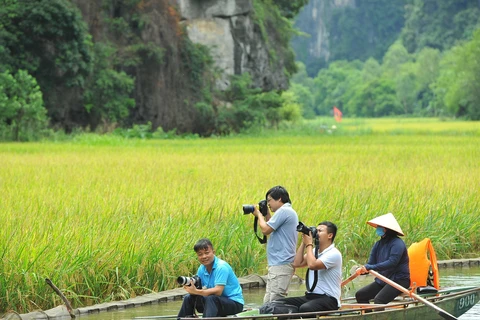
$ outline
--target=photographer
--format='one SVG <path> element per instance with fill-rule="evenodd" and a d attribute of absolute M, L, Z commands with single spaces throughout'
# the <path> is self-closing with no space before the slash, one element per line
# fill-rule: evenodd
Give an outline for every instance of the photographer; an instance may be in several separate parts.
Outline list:
<path fill-rule="evenodd" d="M 182 286 L 188 293 L 184 298 L 181 308 L 178 314 L 178 318 L 190 317 L 194 317 L 195 310 L 203 314 L 203 317 L 215 317 L 231 315 L 241 312 L 243 309 L 244 302 L 242 290 L 238 279 L 230 265 L 226 262 L 215 256 L 215 252 L 212 244 L 209 239 L 201 239 L 194 245 L 194 250 L 201 265 L 198 269 L 197 274 L 201 287 L 192 280 L 188 285 Z"/>
<path fill-rule="evenodd" d="M 267 191 L 266 196 L 267 205 L 274 214 L 272 217 L 269 213 L 264 217 L 256 205 L 253 215 L 258 219 L 258 225 L 264 235 L 269 235 L 269 239 L 267 243 L 267 252 L 268 270 L 266 288 L 266 293 L 264 297 L 264 303 L 288 296 L 287 295 L 288 287 L 294 272 L 293 264 L 298 236 L 296 229 L 298 222 L 298 218 L 297 214 L 291 205 L 291 201 L 287 190 L 281 186 L 276 186 Z"/>
<path fill-rule="evenodd" d="M 334 310 L 339 309 L 340 305 L 342 266 L 342 255 L 333 243 L 337 232 L 337 226 L 331 222 L 327 221 L 323 221 L 317 226 L 316 239 L 312 238 L 312 233 L 310 230 L 309 235 L 302 233 L 303 239 L 296 253 L 295 259 L 293 264 L 295 268 L 300 268 L 308 266 L 306 281 L 306 286 L 307 290 L 304 296 L 284 298 L 274 302 L 292 306 L 298 307 L 298 312 L 312 312 Z M 316 241 L 318 244 L 318 249 L 315 245 Z"/>

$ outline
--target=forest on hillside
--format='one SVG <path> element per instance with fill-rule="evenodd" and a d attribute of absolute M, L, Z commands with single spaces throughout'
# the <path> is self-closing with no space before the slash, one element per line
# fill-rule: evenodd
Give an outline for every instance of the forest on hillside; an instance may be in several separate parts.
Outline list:
<path fill-rule="evenodd" d="M 267 91 L 254 85 L 250 74 L 234 74 L 227 90 L 219 90 L 213 85 L 219 74 L 208 48 L 190 41 L 181 22 L 175 0 L 78 1 L 74 0 L 1 0 L 0 13 L 0 140 L 29 141 L 51 136 L 58 132 L 112 132 L 124 135 L 136 130 L 170 134 L 225 135 L 244 131 L 254 127 L 276 127 L 285 122 L 290 123 L 330 114 L 334 105 L 349 117 L 424 116 L 458 118 L 480 120 L 480 63 L 476 57 L 480 56 L 480 0 L 352 0 L 353 6 L 333 7 L 334 0 L 323 1 L 330 14 L 318 15 L 328 29 L 329 59 L 316 59 L 308 54 L 304 35 L 313 23 L 307 19 L 295 21 L 305 7 L 319 0 L 252 0 L 255 28 L 261 35 L 272 64 L 283 65 L 283 72 L 291 79 L 288 91 L 275 88 Z M 159 30 L 161 37 L 157 42 L 145 40 L 144 34 L 151 29 Z M 99 14 L 89 20 L 82 14 L 87 7 Z M 161 93 L 152 97 L 151 92 Z"/>
<path fill-rule="evenodd" d="M 303 108 L 303 116 L 307 118 L 331 114 L 333 105 L 339 108 L 345 116 L 357 117 L 411 116 L 451 117 L 480 120 L 480 64 L 477 58 L 480 54 L 480 1 L 466 0 L 420 0 L 368 1 L 356 0 L 354 6 L 332 8 L 330 17 L 325 17 L 329 45 L 331 49 L 328 61 L 309 56 L 308 41 L 315 41 L 309 37 L 297 36 L 293 41 L 299 64 L 299 72 L 292 77 L 291 91 Z M 303 33 L 311 29 L 314 21 L 305 18 L 300 11 L 301 18 L 295 24 Z"/>

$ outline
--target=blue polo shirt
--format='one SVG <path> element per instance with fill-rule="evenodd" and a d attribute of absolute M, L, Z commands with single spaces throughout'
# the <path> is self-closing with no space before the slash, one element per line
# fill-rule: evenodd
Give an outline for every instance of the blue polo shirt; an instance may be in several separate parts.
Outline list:
<path fill-rule="evenodd" d="M 204 265 L 200 265 L 196 274 L 200 277 L 203 288 L 213 288 L 218 285 L 224 286 L 224 289 L 221 295 L 222 297 L 226 297 L 243 305 L 244 303 L 242 289 L 238 280 L 238 279 L 230 265 L 225 261 L 215 256 L 211 273 L 209 273 Z"/>

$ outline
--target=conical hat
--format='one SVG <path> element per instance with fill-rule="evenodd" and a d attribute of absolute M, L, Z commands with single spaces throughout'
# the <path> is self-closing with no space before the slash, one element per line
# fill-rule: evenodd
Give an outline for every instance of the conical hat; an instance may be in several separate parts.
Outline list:
<path fill-rule="evenodd" d="M 374 227 L 380 226 L 394 231 L 398 233 L 399 235 L 404 236 L 404 234 L 395 218 L 392 213 L 387 213 L 387 214 L 380 216 L 369 221 L 366 223 Z"/>

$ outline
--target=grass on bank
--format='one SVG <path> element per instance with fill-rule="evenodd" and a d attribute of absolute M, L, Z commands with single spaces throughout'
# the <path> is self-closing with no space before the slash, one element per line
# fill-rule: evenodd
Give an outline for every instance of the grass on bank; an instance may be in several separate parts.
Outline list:
<path fill-rule="evenodd" d="M 286 128 L 282 133 L 206 139 L 141 140 L 107 136 L 79 135 L 73 141 L 22 144 L 14 143 L 0 144 L 0 209 L 0 218 L 4 226 L 0 230 L 0 311 L 14 310 L 20 313 L 38 309 L 47 309 L 63 303 L 43 281 L 48 277 L 65 292 L 75 307 L 106 301 L 128 298 L 137 295 L 176 287 L 175 277 L 193 273 L 198 265 L 192 247 L 200 237 L 211 237 L 218 255 L 231 263 L 239 276 L 254 273 L 266 274 L 265 249 L 252 234 L 253 217 L 242 215 L 241 204 L 259 202 L 271 186 L 281 184 L 288 189 L 301 221 L 308 225 L 314 225 L 323 220 L 331 220 L 340 227 L 336 242 L 343 254 L 346 270 L 356 261 L 364 263 L 375 238 L 373 229 L 364 222 L 389 211 L 394 213 L 403 229 L 407 245 L 427 237 L 432 239 L 439 259 L 477 256 L 480 248 L 478 187 L 480 180 L 478 161 L 480 154 L 479 123 L 457 122 L 453 125 L 441 121 L 406 119 L 399 124 L 393 120 L 346 120 L 339 124 L 320 121 L 311 124 L 315 134 L 305 129 Z"/>

